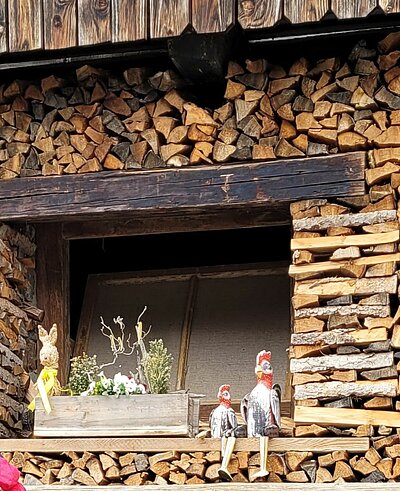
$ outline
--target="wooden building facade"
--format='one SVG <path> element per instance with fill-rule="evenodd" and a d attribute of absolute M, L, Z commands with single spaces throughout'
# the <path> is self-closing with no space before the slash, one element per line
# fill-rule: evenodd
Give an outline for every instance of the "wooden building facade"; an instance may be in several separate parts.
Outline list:
<path fill-rule="evenodd" d="M 176 321 L 175 356 L 179 362 L 174 384 L 177 389 L 193 389 L 200 363 L 212 378 L 225 367 L 201 357 L 201 334 L 194 349 L 196 317 L 194 305 L 210 314 L 197 323 L 216 327 L 208 345 L 233 351 L 223 375 L 238 378 L 259 336 L 260 350 L 272 344 L 285 387 L 284 420 L 281 438 L 271 439 L 268 484 L 282 490 L 291 483 L 329 487 L 329 482 L 355 489 L 373 489 L 379 482 L 388 488 L 400 479 L 400 396 L 398 370 L 400 342 L 398 266 L 400 262 L 398 204 L 400 177 L 400 34 L 387 26 L 397 21 L 400 3 L 378 0 L 350 2 L 273 0 L 106 0 L 102 1 L 6 0 L 0 3 L 0 57 L 5 75 L 0 97 L 0 451 L 21 469 L 26 485 L 156 485 L 193 484 L 193 488 L 218 481 L 219 442 L 206 438 L 31 439 L 31 418 L 26 406 L 29 383 L 38 369 L 36 325 L 59 325 L 60 379 L 66 384 L 71 357 L 88 349 L 96 301 L 93 286 L 132 285 L 176 280 L 186 282 L 176 316 L 160 335 L 171 335 L 170 324 Z M 141 247 L 158 247 L 165 256 L 163 237 L 171 236 L 177 249 L 190 234 L 243 231 L 243 242 L 250 242 L 250 231 L 259 230 L 256 240 L 265 240 L 265 250 L 238 262 L 206 256 L 204 261 L 174 264 L 175 272 L 166 271 L 173 261 L 146 263 L 144 253 L 138 252 L 136 273 L 117 265 L 116 258 L 101 267 L 102 256 L 92 253 L 94 268 L 73 262 L 91 244 L 133 237 L 156 237 Z M 243 288 L 260 304 L 278 285 L 278 275 L 288 296 L 265 308 L 285 311 L 268 330 L 265 311 L 240 309 L 257 334 L 243 334 L 247 326 L 229 324 L 210 301 L 224 282 L 238 281 L 222 292 Z M 345 19 L 352 21 L 352 42 L 345 53 L 327 42 L 325 58 L 310 52 L 276 61 L 276 54 L 261 43 L 283 32 L 289 47 L 306 36 L 349 29 Z M 226 489 L 264 487 L 263 483 L 250 483 L 260 461 L 256 439 L 238 439 L 231 467 L 236 485 L 211 484 Z M 204 66 L 214 74 L 211 85 L 193 72 L 179 51 L 185 42 L 211 56 Z M 140 50 L 150 53 L 165 41 L 163 57 L 140 64 Z M 110 255 L 123 256 L 135 242 L 116 242 Z M 91 65 L 77 62 L 96 52 L 112 55 Z M 76 291 L 89 274 L 89 290 L 77 300 Z M 111 56 L 136 51 L 116 67 Z M 362 33 L 374 26 L 366 42 L 355 34 L 362 22 Z M 216 82 L 213 61 L 227 75 Z M 234 59 L 235 38 L 246 45 Z M 246 46 L 251 37 L 257 46 L 258 58 Z M 212 294 L 198 301 L 203 282 Z M 222 35 L 214 47 L 207 36 Z M 71 305 L 80 312 L 79 329 Z M 168 286 L 176 300 L 181 290 Z M 32 59 L 36 70 L 24 71 Z M 80 267 L 86 275 L 72 279 Z M 148 294 L 166 295 L 156 287 Z"/>

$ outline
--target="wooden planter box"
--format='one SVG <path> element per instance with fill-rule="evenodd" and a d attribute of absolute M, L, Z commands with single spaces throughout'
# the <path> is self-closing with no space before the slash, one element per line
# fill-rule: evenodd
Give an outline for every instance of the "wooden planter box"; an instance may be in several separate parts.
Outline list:
<path fill-rule="evenodd" d="M 61 437 L 150 436 L 186 436 L 191 437 L 197 434 L 199 430 L 200 395 L 181 393 L 149 394 L 117 397 L 113 396 L 55 396 L 50 399 L 52 410 L 50 414 L 45 413 L 41 399 L 38 398 L 35 412 L 34 431 L 34 437 Z"/>

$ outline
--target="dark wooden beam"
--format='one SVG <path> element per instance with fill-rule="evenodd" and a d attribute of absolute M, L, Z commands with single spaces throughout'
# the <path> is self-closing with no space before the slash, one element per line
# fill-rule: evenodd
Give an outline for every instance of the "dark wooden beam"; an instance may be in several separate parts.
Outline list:
<path fill-rule="evenodd" d="M 69 244 L 62 236 L 62 227 L 58 224 L 48 223 L 36 225 L 37 261 L 37 297 L 38 305 L 45 313 L 42 325 L 48 330 L 54 322 L 58 327 L 58 336 L 57 345 L 60 357 L 59 364 L 59 379 L 63 385 L 67 382 L 71 354 L 70 349 L 69 304 Z"/>
<path fill-rule="evenodd" d="M 63 222 L 63 237 L 68 240 L 93 238 L 116 237 L 154 234 L 236 229 L 243 228 L 253 228 L 289 225 L 291 221 L 288 202 L 275 207 L 271 206 L 267 207 L 263 206 L 231 208 L 222 213 L 220 208 L 199 212 L 188 212 L 179 214 L 171 213 L 160 213 L 156 216 L 149 216 L 145 213 L 136 213 L 132 216 L 109 220 L 108 218 L 101 220 L 71 221 Z"/>
<path fill-rule="evenodd" d="M 145 172 L 103 172 L 78 176 L 16 179 L 0 183 L 0 220 L 60 221 L 89 218 L 113 218 L 139 212 L 175 212 L 207 210 L 217 208 L 247 207 L 260 205 L 269 206 L 301 199 L 360 195 L 364 193 L 364 174 L 366 155 L 363 151 L 347 154 L 283 161 L 252 163 Z"/>

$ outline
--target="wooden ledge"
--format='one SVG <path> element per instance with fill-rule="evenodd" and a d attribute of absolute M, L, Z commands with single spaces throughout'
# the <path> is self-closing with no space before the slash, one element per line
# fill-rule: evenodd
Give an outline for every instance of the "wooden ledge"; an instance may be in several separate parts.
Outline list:
<path fill-rule="evenodd" d="M 227 165 L 151 171 L 103 172 L 72 176 L 21 178 L 0 182 L 0 221 L 14 220 L 45 221 L 76 220 L 88 218 L 112 218 L 124 216 L 130 213 L 160 214 L 228 208 L 263 205 L 271 207 L 302 199 L 362 195 L 365 191 L 364 175 L 366 158 L 366 152 L 355 152 L 346 154 L 264 162 L 240 163 Z"/>
<path fill-rule="evenodd" d="M 258 491 L 262 490 L 269 491 L 303 491 L 306 489 L 312 491 L 376 491 L 377 489 L 387 491 L 399 491 L 399 483 L 352 483 L 348 482 L 341 484 L 336 483 L 332 484 L 323 483 L 319 484 L 308 483 L 304 484 L 280 483 L 259 483 L 224 483 L 193 485 L 156 485 L 136 486 L 112 485 L 112 491 L 143 491 L 144 488 L 147 491 L 181 491 L 185 488 L 194 491 L 228 491 L 235 490 Z M 26 486 L 27 491 L 77 491 L 77 488 L 87 491 L 110 491 L 110 486 L 81 486 L 73 485 L 69 486 L 51 485 L 45 485 L 41 486 Z"/>
<path fill-rule="evenodd" d="M 8 439 L 0 440 L 0 452 L 17 451 L 26 452 L 55 453 L 68 451 L 85 452 L 104 452 L 108 451 L 125 452 L 159 452 L 171 450 L 182 452 L 187 452 L 220 450 L 220 439 L 174 438 L 77 438 L 55 439 L 51 438 L 41 439 Z M 370 448 L 369 438 L 341 437 L 325 438 L 270 438 L 269 450 L 274 452 L 297 451 L 308 451 L 316 453 L 327 453 L 338 450 L 346 450 L 352 453 L 365 452 Z M 237 438 L 234 451 L 244 451 L 255 452 L 259 451 L 259 438 Z"/>

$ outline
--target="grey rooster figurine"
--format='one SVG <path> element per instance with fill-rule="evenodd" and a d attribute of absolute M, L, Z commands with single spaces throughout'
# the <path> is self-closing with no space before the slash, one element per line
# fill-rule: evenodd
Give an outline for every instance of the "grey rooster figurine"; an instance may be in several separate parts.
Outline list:
<path fill-rule="evenodd" d="M 218 391 L 219 406 L 212 411 L 210 415 L 210 420 L 211 436 L 214 438 L 221 438 L 221 453 L 223 456 L 222 464 L 218 472 L 222 479 L 231 480 L 233 479 L 228 470 L 228 467 L 235 443 L 236 439 L 233 435 L 237 425 L 237 420 L 235 412 L 231 406 L 230 384 L 221 385 Z"/>
<path fill-rule="evenodd" d="M 279 386 L 273 384 L 273 372 L 271 364 L 271 352 L 263 350 L 257 354 L 255 371 L 257 376 L 257 384 L 253 390 L 243 398 L 241 405 L 242 416 L 247 424 L 247 433 L 248 437 L 260 437 L 260 459 L 261 461 L 260 470 L 253 478 L 268 476 L 268 472 L 266 468 L 267 464 L 268 441 L 268 437 L 273 436 L 278 436 L 281 423 L 280 410 L 280 390 Z"/>

